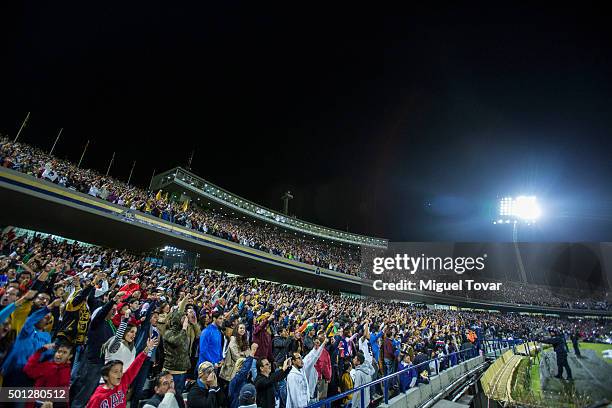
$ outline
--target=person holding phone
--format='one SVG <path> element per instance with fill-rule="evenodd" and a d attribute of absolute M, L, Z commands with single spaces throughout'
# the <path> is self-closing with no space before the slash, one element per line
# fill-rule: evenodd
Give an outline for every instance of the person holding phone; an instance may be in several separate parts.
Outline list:
<path fill-rule="evenodd" d="M 256 365 L 257 367 L 258 374 L 255 381 L 255 385 L 257 392 L 257 406 L 260 408 L 275 408 L 275 393 L 274 389 L 276 384 L 286 387 L 286 382 L 284 381 L 291 370 L 292 366 L 291 359 L 290 357 L 283 361 L 282 368 L 272 373 L 271 363 L 266 359 L 258 360 Z"/>
<path fill-rule="evenodd" d="M 187 407 L 190 408 L 214 408 L 227 406 L 226 397 L 222 389 L 219 385 L 215 371 L 215 367 L 211 362 L 205 361 L 198 366 L 198 378 L 196 382 L 190 389 L 188 394 Z"/>

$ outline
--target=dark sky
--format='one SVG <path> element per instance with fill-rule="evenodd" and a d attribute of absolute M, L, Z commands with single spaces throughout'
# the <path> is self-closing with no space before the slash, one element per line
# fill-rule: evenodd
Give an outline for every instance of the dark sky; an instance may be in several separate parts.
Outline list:
<path fill-rule="evenodd" d="M 21 140 L 49 149 L 60 126 L 65 128 L 56 152 L 77 162 L 86 139 L 92 140 L 84 165 L 104 171 L 113 151 L 118 152 L 111 174 L 126 181 L 133 160 L 137 161 L 134 180 L 145 187 L 154 168 L 158 171 L 185 164 L 190 151 L 195 148 L 194 171 L 210 181 L 261 204 L 279 209 L 281 193 L 289 188 L 295 196 L 290 209 L 301 218 L 337 228 L 399 240 L 511 240 L 510 230 L 491 225 L 496 197 L 508 194 L 536 194 L 543 201 L 545 215 L 539 225 L 521 232 L 523 240 L 574 241 L 612 241 L 612 150 L 609 143 L 612 126 L 612 34 L 606 12 L 593 8 L 471 8 L 387 10 L 384 17 L 375 10 L 290 9 L 235 2 L 203 2 L 199 5 L 161 5 L 157 1 L 49 3 L 25 1 L 15 10 L 0 17 L 3 33 L 0 132 L 14 135 L 27 110 L 33 113 Z"/>

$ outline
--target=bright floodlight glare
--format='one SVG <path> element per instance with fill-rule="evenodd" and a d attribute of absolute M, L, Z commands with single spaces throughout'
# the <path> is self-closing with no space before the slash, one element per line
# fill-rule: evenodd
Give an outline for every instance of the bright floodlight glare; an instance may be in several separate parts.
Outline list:
<path fill-rule="evenodd" d="M 541 210 L 538 204 L 536 196 L 518 196 L 515 201 L 515 215 L 520 218 L 526 220 L 535 220 L 541 216 Z"/>
<path fill-rule="evenodd" d="M 533 222 L 541 216 L 541 210 L 539 205 L 535 196 L 519 196 L 515 198 L 509 197 L 505 197 L 500 200 L 500 216 L 506 219 L 506 223 L 509 223 L 508 217 L 525 221 Z M 501 220 L 497 221 L 501 223 Z"/>

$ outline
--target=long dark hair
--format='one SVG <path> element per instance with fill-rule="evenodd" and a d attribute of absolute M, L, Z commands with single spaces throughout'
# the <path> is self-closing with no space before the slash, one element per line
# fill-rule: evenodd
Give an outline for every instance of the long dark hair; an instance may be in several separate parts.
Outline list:
<path fill-rule="evenodd" d="M 138 327 L 136 325 L 132 324 L 128 324 L 126 328 L 123 336 L 122 341 L 126 341 L 125 338 L 125 337 L 129 332 L 132 328 L 136 328 L 137 331 L 138 329 Z M 135 343 L 136 339 L 135 337 L 133 341 L 130 345 L 133 346 Z"/>
<path fill-rule="evenodd" d="M 240 351 L 245 351 L 249 348 L 248 343 L 247 335 L 246 330 L 246 326 L 242 323 L 240 323 L 234 327 L 232 334 L 233 337 L 235 337 L 237 343 Z M 238 330 L 241 325 L 245 327 L 245 331 L 244 335 L 240 336 L 238 333 Z"/>

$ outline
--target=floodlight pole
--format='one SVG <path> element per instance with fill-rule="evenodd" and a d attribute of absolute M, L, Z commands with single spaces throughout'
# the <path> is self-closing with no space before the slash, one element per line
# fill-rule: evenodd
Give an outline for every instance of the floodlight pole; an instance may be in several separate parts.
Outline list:
<path fill-rule="evenodd" d="M 133 172 L 136 162 L 135 160 L 133 163 L 133 165 L 129 174 L 129 175 L 127 183 L 128 187 L 130 184 L 130 183 Z"/>
<path fill-rule="evenodd" d="M 106 172 L 106 176 L 108 176 L 110 171 L 110 169 L 113 163 L 115 155 L 115 152 L 113 152 L 112 156 L 110 161 Z"/>
<path fill-rule="evenodd" d="M 527 279 L 525 269 L 519 247 L 518 242 L 518 223 L 515 221 L 513 224 L 513 243 L 518 264 L 520 273 L 521 273 L 521 278 L 523 283 L 527 283 Z"/>
<path fill-rule="evenodd" d="M 82 154 L 78 163 L 77 168 L 80 168 L 81 164 L 83 159 L 88 146 L 90 141 L 88 139 L 87 141 Z"/>
<path fill-rule="evenodd" d="M 52 155 L 56 145 L 62 133 L 63 129 L 62 127 L 59 131 L 59 132 L 51 149 L 49 153 L 50 157 Z"/>
<path fill-rule="evenodd" d="M 13 143 L 16 143 L 23 129 L 26 125 L 28 121 L 30 116 L 30 112 L 28 112 L 19 129 L 13 141 Z"/>
<path fill-rule="evenodd" d="M 152 175 L 150 181 L 149 187 L 148 190 L 151 191 L 151 190 L 153 179 L 155 175 L 156 169 L 153 169 Z"/>

